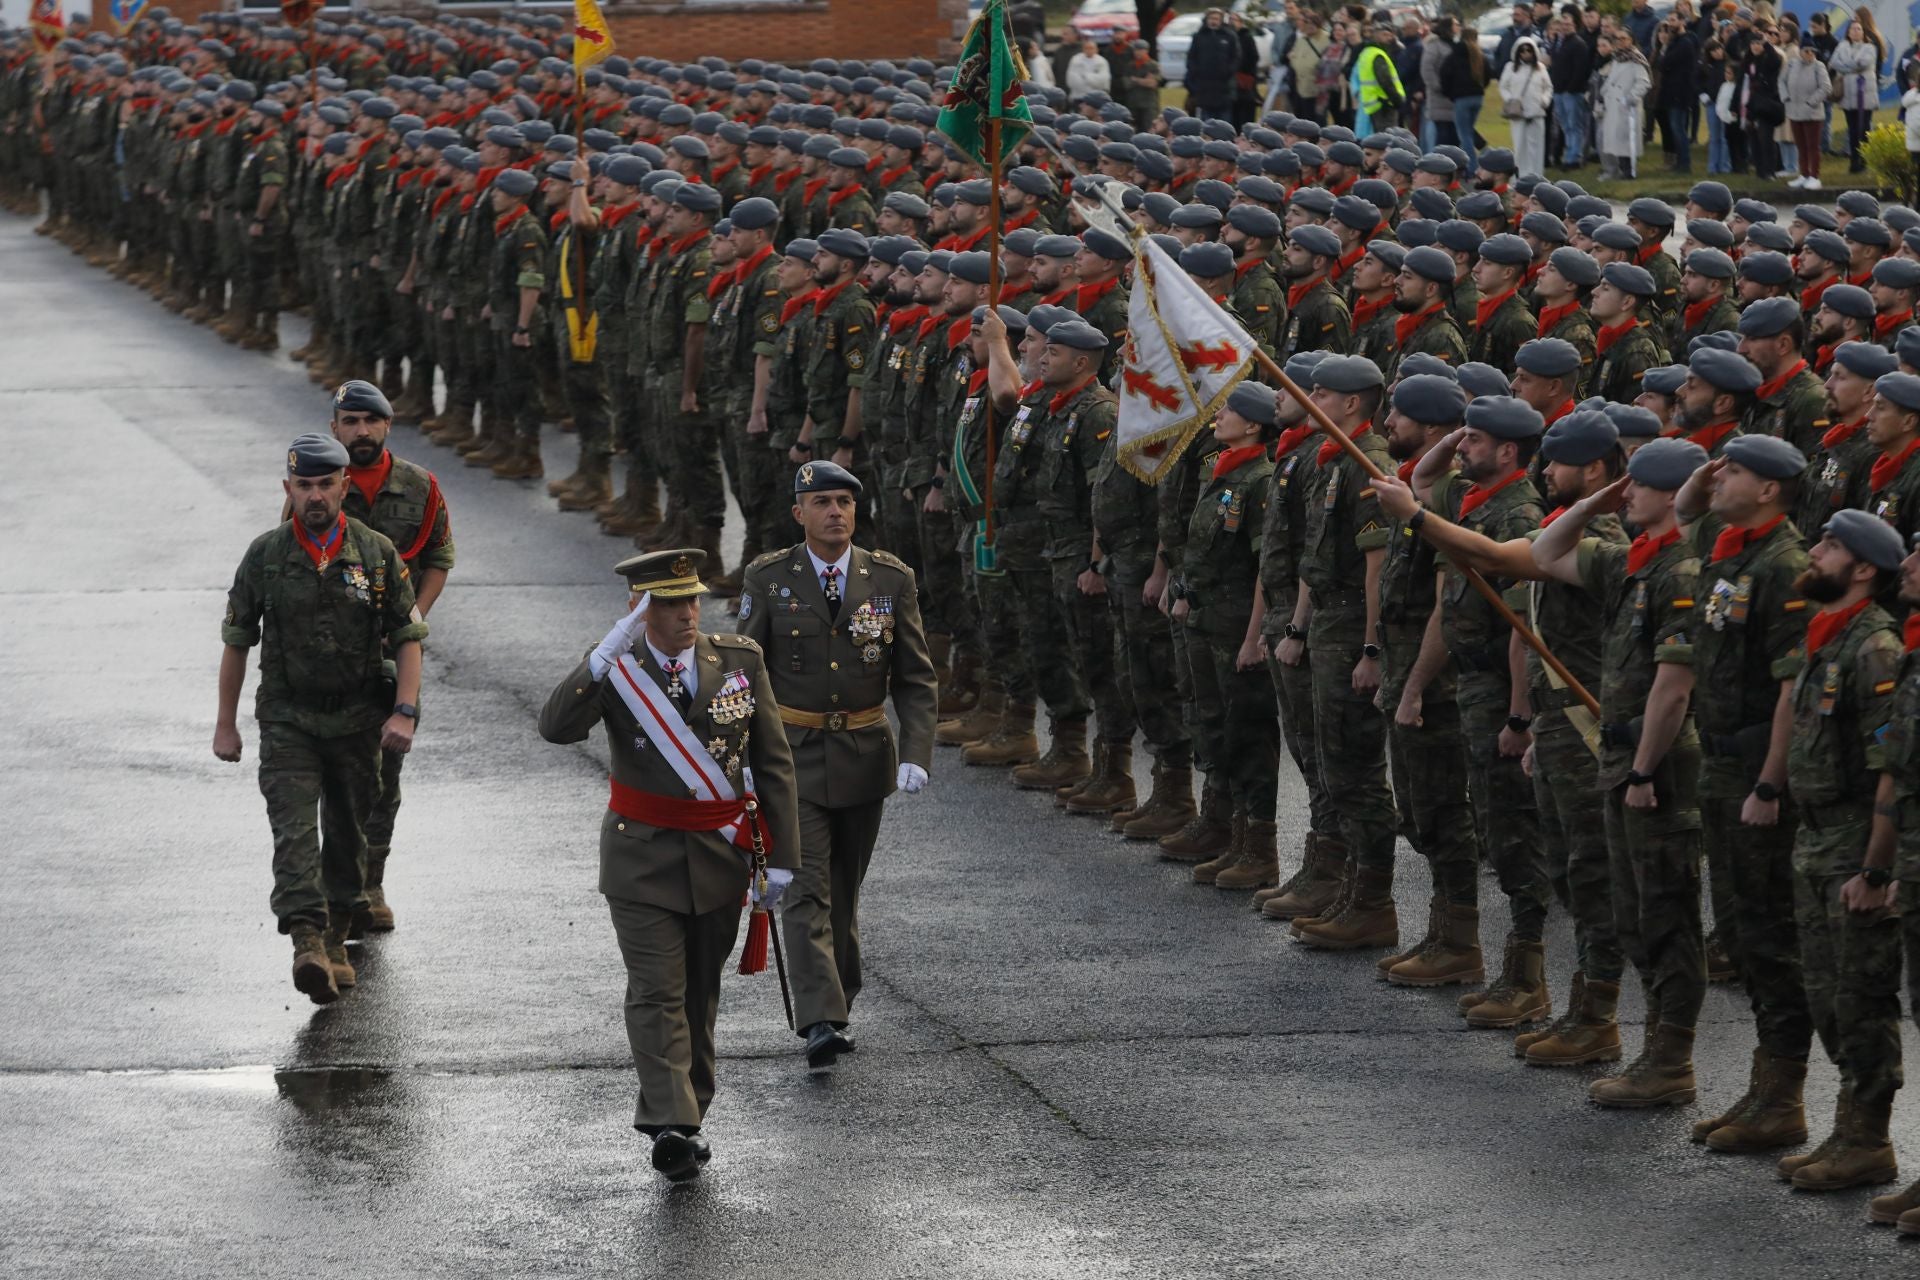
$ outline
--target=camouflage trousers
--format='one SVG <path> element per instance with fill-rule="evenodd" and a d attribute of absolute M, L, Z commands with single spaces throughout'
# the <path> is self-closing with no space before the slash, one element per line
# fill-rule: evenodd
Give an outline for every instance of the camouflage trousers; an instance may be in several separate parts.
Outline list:
<path fill-rule="evenodd" d="M 381 753 L 380 792 L 364 823 L 367 852 L 366 886 L 371 889 L 384 884 L 384 871 L 390 853 L 397 816 L 401 803 L 401 774 L 406 755 L 382 749 Z"/>
<path fill-rule="evenodd" d="M 1614 927 L 1621 951 L 1637 970 L 1646 989 L 1649 1015 L 1669 1025 L 1695 1027 L 1706 994 L 1705 957 L 1700 911 L 1700 844 L 1702 816 L 1697 797 L 1698 746 L 1675 744 L 1653 774 L 1657 807 L 1650 810 L 1631 809 L 1624 803 L 1625 785 L 1615 787 L 1604 796 L 1605 831 L 1609 854 Z"/>
<path fill-rule="evenodd" d="M 654 376 L 653 389 L 659 426 L 657 458 L 661 459 L 670 502 L 684 511 L 694 526 L 718 529 L 725 523 L 725 490 L 722 483 L 718 429 L 710 411 L 712 406 L 702 400 L 697 411 L 689 414 L 682 409 L 682 369 L 678 364 L 659 368 Z"/>
<path fill-rule="evenodd" d="M 1756 827 L 1743 824 L 1740 815 L 1744 797 L 1702 798 L 1703 835 L 1711 866 L 1726 867 L 1731 900 L 1731 953 L 1746 985 L 1755 1020 L 1758 1044 L 1775 1056 L 1799 1059 L 1809 1055 L 1813 1033 L 1796 930 L 1797 913 L 1791 850 L 1798 816 L 1784 800 L 1775 827 Z"/>
<path fill-rule="evenodd" d="M 1468 791 L 1466 756 L 1458 704 L 1450 699 L 1423 702 L 1420 725 L 1400 725 L 1390 710 L 1383 713 L 1389 746 L 1393 794 L 1400 834 L 1430 863 L 1434 898 L 1450 905 L 1472 907 L 1478 904 L 1478 843 Z"/>
<path fill-rule="evenodd" d="M 905 442 L 882 442 L 877 447 L 873 462 L 878 475 L 874 504 L 878 544 L 903 560 L 920 576 L 924 570 L 918 522 L 920 502 L 915 494 L 907 492 L 904 485 L 908 454 Z M 946 490 L 947 502 L 954 504 L 964 501 L 954 484 Z"/>
<path fill-rule="evenodd" d="M 1237 659 L 1243 632 L 1224 634 L 1190 626 L 1186 628 L 1188 650 L 1196 662 L 1205 661 L 1210 668 L 1209 681 L 1221 694 L 1220 737 L 1208 753 L 1215 763 L 1215 774 L 1223 775 L 1233 811 L 1259 823 L 1274 821 L 1277 804 L 1277 777 L 1280 733 L 1273 683 L 1261 664 L 1239 670 Z"/>
<path fill-rule="evenodd" d="M 745 388 L 737 392 L 731 392 L 716 400 L 715 409 L 720 425 L 720 447 L 730 489 L 743 517 L 745 538 L 743 562 L 774 547 L 758 542 L 767 524 L 765 505 L 774 500 L 775 459 L 772 451 L 766 447 L 766 434 L 748 435 L 747 428 L 751 407 L 751 389 Z"/>
<path fill-rule="evenodd" d="M 1055 610 L 1068 642 L 1068 657 L 1094 713 L 1097 741 L 1114 745 L 1131 744 L 1136 732 L 1134 706 L 1122 671 L 1117 667 L 1112 616 L 1103 595 L 1087 595 L 1078 585 L 1078 577 L 1088 566 L 1085 555 L 1050 558 L 1048 565 Z"/>
<path fill-rule="evenodd" d="M 1312 659 L 1308 653 L 1297 667 L 1289 667 L 1270 656 L 1268 660 L 1269 675 L 1274 685 L 1283 741 L 1289 756 L 1303 780 L 1308 794 L 1310 831 L 1334 839 L 1339 833 L 1339 820 L 1321 773 L 1316 744 L 1313 710 Z M 1280 639 L 1276 636 L 1268 636 L 1268 646 L 1270 655 Z"/>
<path fill-rule="evenodd" d="M 606 403 L 596 362 L 592 360 L 581 362 L 573 359 L 563 316 L 557 327 L 555 357 L 565 413 L 574 423 L 581 460 L 609 458 L 612 450 L 611 431 Z"/>
<path fill-rule="evenodd" d="M 1345 842 L 1352 867 L 1391 875 L 1394 863 L 1397 817 L 1389 785 L 1386 755 L 1386 718 L 1373 706 L 1372 693 L 1358 693 L 1352 686 L 1352 671 L 1360 649 L 1358 639 L 1338 633 L 1332 635 L 1310 634 L 1313 721 L 1319 771 L 1338 818 L 1338 835 Z"/>
<path fill-rule="evenodd" d="M 1541 844 L 1540 820 L 1532 787 L 1519 758 L 1501 755 L 1498 738 L 1509 717 L 1508 679 L 1505 673 L 1462 673 L 1457 690 L 1469 767 L 1469 790 L 1474 806 L 1480 844 L 1510 902 L 1513 936 L 1533 943 L 1541 940 L 1552 894 Z"/>
<path fill-rule="evenodd" d="M 536 393 L 536 357 L 532 348 L 516 346 L 508 330 L 493 330 L 493 354 L 488 405 L 490 417 L 498 415 L 496 435 L 517 435 L 522 441 L 538 443 L 541 419 Z"/>
<path fill-rule="evenodd" d="M 1173 629 L 1156 605 L 1143 602 L 1142 592 L 1153 563 L 1150 549 L 1143 558 L 1112 555 L 1107 558 L 1106 598 L 1114 649 L 1113 666 L 1156 763 L 1167 768 L 1188 768 L 1192 762 L 1192 745 L 1175 689 L 1167 679 L 1175 664 Z"/>
<path fill-rule="evenodd" d="M 1590 979 L 1618 983 L 1624 970 L 1624 958 L 1615 927 L 1609 852 L 1605 831 L 1604 800 L 1597 786 L 1597 759 L 1562 711 L 1540 712 L 1534 727 L 1534 769 L 1532 778 L 1550 887 L 1572 919 L 1576 950 L 1576 967 Z"/>
<path fill-rule="evenodd" d="M 274 888 L 269 902 L 283 934 L 299 923 L 325 929 L 331 915 L 344 918 L 365 902 L 366 850 L 364 827 L 381 788 L 381 754 L 378 727 L 335 737 L 318 737 L 283 722 L 261 722 L 259 781 L 273 835 Z"/>
<path fill-rule="evenodd" d="M 1856 1101 L 1867 1104 L 1889 1101 L 1903 1084 L 1900 995 L 1902 968 L 1902 915 L 1897 899 L 1893 909 L 1867 914 L 1852 913 L 1841 903 L 1841 888 L 1855 872 L 1829 872 L 1824 857 L 1819 868 L 1801 867 L 1794 876 L 1797 924 L 1807 1002 L 1822 1047 L 1845 1081 L 1854 1084 Z"/>
<path fill-rule="evenodd" d="M 1011 576 L 1006 572 L 981 572 L 971 551 L 963 556 L 962 569 L 970 591 L 977 620 L 976 631 L 982 650 L 982 661 L 988 678 L 999 682 L 1011 703 L 1023 706 L 1033 705 L 1037 695 L 1032 671 L 1024 656 L 1019 597 Z"/>
<path fill-rule="evenodd" d="M 1204 771 L 1204 791 L 1223 811 L 1231 808 L 1231 789 L 1227 764 L 1218 754 L 1224 738 L 1224 695 L 1215 678 L 1212 662 L 1202 647 L 1203 637 L 1176 621 L 1171 624 L 1175 658 L 1176 688 L 1197 767 Z"/>
<path fill-rule="evenodd" d="M 262 236 L 248 239 L 247 251 L 241 259 L 242 269 L 234 281 L 233 305 L 251 320 L 258 314 L 276 315 L 280 308 L 278 275 L 282 257 L 284 238 L 271 232 L 263 232 Z"/>
<path fill-rule="evenodd" d="M 921 566 L 919 580 L 923 623 L 928 633 L 949 635 L 956 650 L 964 652 L 977 646 L 979 627 L 971 596 L 966 592 L 959 549 L 961 524 L 953 512 L 955 497 L 942 493 L 948 509 L 936 512 L 926 512 L 923 501 L 930 490 L 924 487 L 914 490 L 916 525 L 915 552 Z"/>

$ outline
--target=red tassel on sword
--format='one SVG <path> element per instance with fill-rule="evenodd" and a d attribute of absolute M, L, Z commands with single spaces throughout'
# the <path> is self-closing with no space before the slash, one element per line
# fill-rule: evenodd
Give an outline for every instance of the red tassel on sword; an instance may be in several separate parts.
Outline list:
<path fill-rule="evenodd" d="M 742 951 L 738 972 L 743 975 L 752 975 L 764 971 L 768 965 L 770 921 L 769 913 L 763 908 L 754 907 L 750 914 L 747 938 Z"/>

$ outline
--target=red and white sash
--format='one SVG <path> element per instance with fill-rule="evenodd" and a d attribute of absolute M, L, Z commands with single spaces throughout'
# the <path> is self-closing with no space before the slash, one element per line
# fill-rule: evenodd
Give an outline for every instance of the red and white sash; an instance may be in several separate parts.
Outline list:
<path fill-rule="evenodd" d="M 745 795 L 737 791 L 660 687 L 629 653 L 613 665 L 613 686 L 647 738 L 655 743 L 663 757 L 695 800 L 706 802 L 738 802 L 738 809 L 733 820 L 715 828 L 728 842 L 738 844 L 745 813 Z M 753 790 L 749 769 L 743 778 L 747 795 Z"/>

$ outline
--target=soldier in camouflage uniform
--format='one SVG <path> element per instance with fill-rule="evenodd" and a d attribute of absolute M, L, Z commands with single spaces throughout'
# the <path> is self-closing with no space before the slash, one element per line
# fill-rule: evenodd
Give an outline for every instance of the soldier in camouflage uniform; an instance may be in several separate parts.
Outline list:
<path fill-rule="evenodd" d="M 546 287 L 546 235 L 527 204 L 537 182 L 526 170 L 506 169 L 492 180 L 485 317 L 493 337 L 493 403 L 501 413 L 501 443 L 491 469 L 503 478 L 538 479 L 544 474 L 539 448 L 540 411 L 537 404 L 532 333 Z M 482 451 L 472 457 L 489 457 Z"/>
<path fill-rule="evenodd" d="M 1759 370 L 1764 380 L 1755 392 L 1754 404 L 1741 428 L 1745 431 L 1771 435 L 1788 441 L 1812 459 L 1829 425 L 1825 393 L 1821 379 L 1813 374 L 1801 353 L 1805 335 L 1797 303 L 1788 298 L 1770 298 L 1750 303 L 1738 319 L 1739 352 Z"/>
<path fill-rule="evenodd" d="M 817 291 L 812 269 L 818 242 L 804 238 L 789 239 L 776 268 L 776 282 L 783 294 L 778 333 L 770 338 L 771 352 L 767 357 L 765 446 L 771 454 L 774 480 L 790 488 L 794 465 L 790 458 L 806 419 L 807 391 L 803 373 L 814 321 L 813 305 Z M 789 511 L 770 501 L 762 505 L 761 545 L 790 545 L 798 531 Z"/>
<path fill-rule="evenodd" d="M 857 147 L 839 147 L 828 158 L 825 202 L 827 226 L 855 231 L 864 236 L 876 234 L 875 212 L 865 185 L 868 156 Z"/>
<path fill-rule="evenodd" d="M 1590 296 L 1589 306 L 1598 329 L 1595 336 L 1595 365 L 1584 394 L 1617 403 L 1633 403 L 1640 394 L 1641 380 L 1647 369 L 1666 363 L 1666 352 L 1655 325 L 1647 317 L 1658 287 L 1646 269 L 1627 263 L 1608 263 L 1602 270 L 1600 281 Z"/>
<path fill-rule="evenodd" d="M 603 174 L 607 198 L 601 209 L 575 210 L 596 232 L 587 285 L 598 322 L 594 362 L 608 419 L 607 457 L 602 457 L 583 439 L 580 483 L 559 497 L 562 510 L 580 509 L 595 492 L 604 495 L 591 506 L 606 533 L 630 536 L 649 533 L 659 524 L 659 475 L 641 430 L 643 408 L 630 363 L 633 322 L 628 307 L 629 288 L 642 260 L 642 243 L 655 232 L 646 219 L 643 185 L 649 176 L 644 161 L 612 156 Z M 626 457 L 626 475 L 620 496 L 611 496 L 611 455 L 617 451 Z"/>
<path fill-rule="evenodd" d="M 718 287 L 710 328 L 713 338 L 707 361 L 709 411 L 721 430 L 720 442 L 730 484 L 745 524 L 741 563 L 748 563 L 765 549 L 758 539 L 766 522 L 760 509 L 773 498 L 773 455 L 765 446 L 765 413 L 763 405 L 757 418 L 762 430 L 753 433 L 756 369 L 764 353 L 771 354 L 771 339 L 778 334 L 782 297 L 776 282 L 772 240 L 778 212 L 770 200 L 743 200 L 735 205 L 727 223 L 735 259 L 729 274 L 715 282 Z"/>
<path fill-rule="evenodd" d="M 267 98 L 254 103 L 249 121 L 247 149 L 242 159 L 235 191 L 236 212 L 243 249 L 235 282 L 233 339 L 248 350 L 271 350 L 278 346 L 278 273 L 286 246 L 287 212 L 283 202 L 290 170 L 290 156 L 280 135 L 281 103 Z"/>
<path fill-rule="evenodd" d="M 1537 321 L 1518 292 L 1531 258 L 1531 249 L 1516 235 L 1504 234 L 1492 237 L 1481 245 L 1473 276 L 1481 295 L 1469 341 L 1469 359 L 1504 371 L 1511 369 L 1518 349 L 1537 335 Z"/>
<path fill-rule="evenodd" d="M 1536 335 L 1542 338 L 1554 338 L 1570 343 L 1581 355 L 1581 369 L 1572 391 L 1577 399 L 1590 383 L 1596 356 L 1596 339 L 1594 322 L 1585 304 L 1586 295 L 1600 282 L 1600 267 L 1590 256 L 1568 247 L 1553 250 L 1534 282 L 1533 295 L 1538 312 Z"/>
<path fill-rule="evenodd" d="M 1297 353 L 1313 351 L 1345 352 L 1350 342 L 1351 314 L 1343 296 L 1328 283 L 1328 274 L 1341 253 L 1338 237 L 1325 227 L 1307 223 L 1288 232 L 1284 254 L 1285 277 L 1288 285 L 1286 325 L 1277 358 L 1284 362 Z"/>
<path fill-rule="evenodd" d="M 1238 204 L 1231 207 L 1219 239 L 1237 254 L 1236 278 L 1231 305 L 1248 333 L 1267 355 L 1276 357 L 1287 326 L 1286 292 L 1270 262 L 1282 234 L 1280 219 L 1273 211 L 1257 204 Z"/>
<path fill-rule="evenodd" d="M 1393 332 L 1389 346 L 1390 356 L 1382 365 L 1390 381 L 1398 379 L 1401 364 L 1411 355 L 1428 354 L 1455 368 L 1466 362 L 1468 345 L 1445 302 L 1454 267 L 1451 256 L 1435 246 L 1420 246 L 1405 253 L 1395 283 Z"/>
<path fill-rule="evenodd" d="M 806 354 L 803 376 L 807 392 L 806 421 L 790 456 L 796 466 L 813 457 L 835 461 L 844 467 L 855 460 L 854 442 L 859 439 L 860 404 L 875 327 L 873 303 L 856 278 L 870 256 L 869 242 L 858 232 L 833 228 L 821 234 L 814 265 L 819 293 L 815 300 L 810 345 Z M 870 512 L 863 511 L 857 528 L 871 528 Z"/>
<path fill-rule="evenodd" d="M 1349 300 L 1352 328 L 1352 354 L 1365 356 L 1387 371 L 1393 362 L 1395 325 L 1398 314 L 1394 309 L 1397 278 L 1406 250 L 1394 241 L 1378 240 L 1370 243 L 1347 277 L 1350 287 Z"/>
<path fill-rule="evenodd" d="M 1640 245 L 1634 252 L 1633 264 L 1646 269 L 1654 281 L 1653 312 L 1647 319 L 1663 327 L 1680 308 L 1681 271 L 1678 263 L 1663 247 L 1677 220 L 1674 211 L 1661 201 L 1645 197 L 1632 201 L 1628 207 L 1626 226 L 1640 237 Z"/>
<path fill-rule="evenodd" d="M 1696 337 L 1735 331 L 1739 326 L 1740 313 L 1728 296 L 1734 274 L 1733 261 L 1718 249 L 1695 249 L 1688 257 L 1681 279 L 1681 307 L 1670 316 L 1670 350 L 1685 352 Z"/>
<path fill-rule="evenodd" d="M 420 647 L 427 626 L 416 618 L 409 572 L 391 540 L 342 514 L 348 452 L 331 436 L 301 436 L 288 451 L 286 489 L 294 517 L 253 541 L 237 569 L 225 613 L 214 754 L 237 763 L 243 747 L 236 722 L 249 648 L 263 643 L 255 711 L 261 734 L 260 784 L 275 837 L 273 913 L 294 942 L 294 985 L 317 1004 L 329 1003 L 356 980 L 344 946 L 355 915 L 367 909 L 364 823 L 380 789 L 380 750 L 407 751 L 412 744 L 420 682 Z"/>
<path fill-rule="evenodd" d="M 1920 395 L 1915 394 L 1912 374 L 1885 374 L 1877 381 L 1875 400 L 1869 411 L 1865 434 L 1877 453 L 1869 469 L 1865 509 L 1894 528 L 1905 539 L 1920 531 Z"/>
<path fill-rule="evenodd" d="M 1792 518 L 1797 528 L 1821 528 L 1839 509 L 1865 508 L 1870 470 L 1876 452 L 1865 428 L 1876 379 L 1897 369 L 1899 363 L 1880 345 L 1864 342 L 1843 343 L 1836 352 L 1823 388 L 1823 418 L 1830 423 L 1814 441 Z"/>
<path fill-rule="evenodd" d="M 654 452 L 664 471 L 668 501 L 664 523 L 643 542 L 650 548 L 692 546 L 704 550 L 717 575 L 722 568 L 719 540 L 724 519 L 725 493 L 721 483 L 717 423 L 703 394 L 713 305 L 707 290 L 713 275 L 711 229 L 719 217 L 721 200 L 710 186 L 686 181 L 671 191 L 655 242 L 661 246 L 643 283 L 651 359 L 645 393 L 651 398 L 659 425 Z"/>
<path fill-rule="evenodd" d="M 1829 1190 L 1890 1181 L 1898 1171 L 1887 1131 L 1894 1095 L 1902 1083 L 1900 1032 L 1901 925 L 1898 910 L 1855 911 L 1842 892 L 1864 862 L 1901 650 L 1893 619 L 1874 601 L 1898 570 L 1905 540 L 1866 512 L 1847 510 L 1832 517 L 1797 584 L 1809 601 L 1822 607 L 1808 618 L 1804 669 L 1792 687 L 1793 728 L 1787 763 L 1788 786 L 1800 814 L 1793 851 L 1797 924 L 1808 1004 L 1821 1044 L 1851 1095 L 1850 1109 L 1821 1148 L 1794 1169 L 1791 1182 L 1801 1190 Z M 1917 384 L 1915 375 L 1893 374 Z"/>

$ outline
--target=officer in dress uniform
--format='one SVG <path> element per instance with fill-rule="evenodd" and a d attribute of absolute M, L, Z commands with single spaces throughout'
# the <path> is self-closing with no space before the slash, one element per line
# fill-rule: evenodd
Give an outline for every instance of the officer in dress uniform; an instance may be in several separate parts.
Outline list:
<path fill-rule="evenodd" d="M 795 475 L 793 515 L 806 534 L 802 543 L 756 558 L 746 572 L 739 609 L 740 633 L 763 649 L 797 779 L 801 859 L 783 914 L 790 938 L 796 1030 L 805 1038 L 808 1066 L 822 1069 L 856 1046 L 846 1031 L 851 1004 L 861 989 L 858 896 L 877 841 L 886 797 L 894 788 L 915 793 L 927 783 L 939 695 L 911 569 L 892 554 L 852 546 L 860 481 L 838 464 L 816 460 L 802 464 Z M 890 695 L 902 724 L 897 741 L 884 711 Z"/>
<path fill-rule="evenodd" d="M 737 935 L 743 897 L 770 911 L 801 863 L 792 759 L 761 649 L 747 637 L 699 631 L 702 550 L 668 549 L 629 558 L 614 568 L 629 583 L 629 610 L 552 692 L 538 720 L 542 738 L 563 745 L 584 741 L 595 723 L 605 722 L 611 759 L 610 800 L 601 824 L 599 889 L 606 896 L 628 975 L 625 1020 L 639 1084 L 634 1127 L 653 1140 L 652 1164 L 672 1181 L 695 1178 L 711 1156 L 700 1128 L 715 1092 L 715 1033 L 721 972 Z"/>

